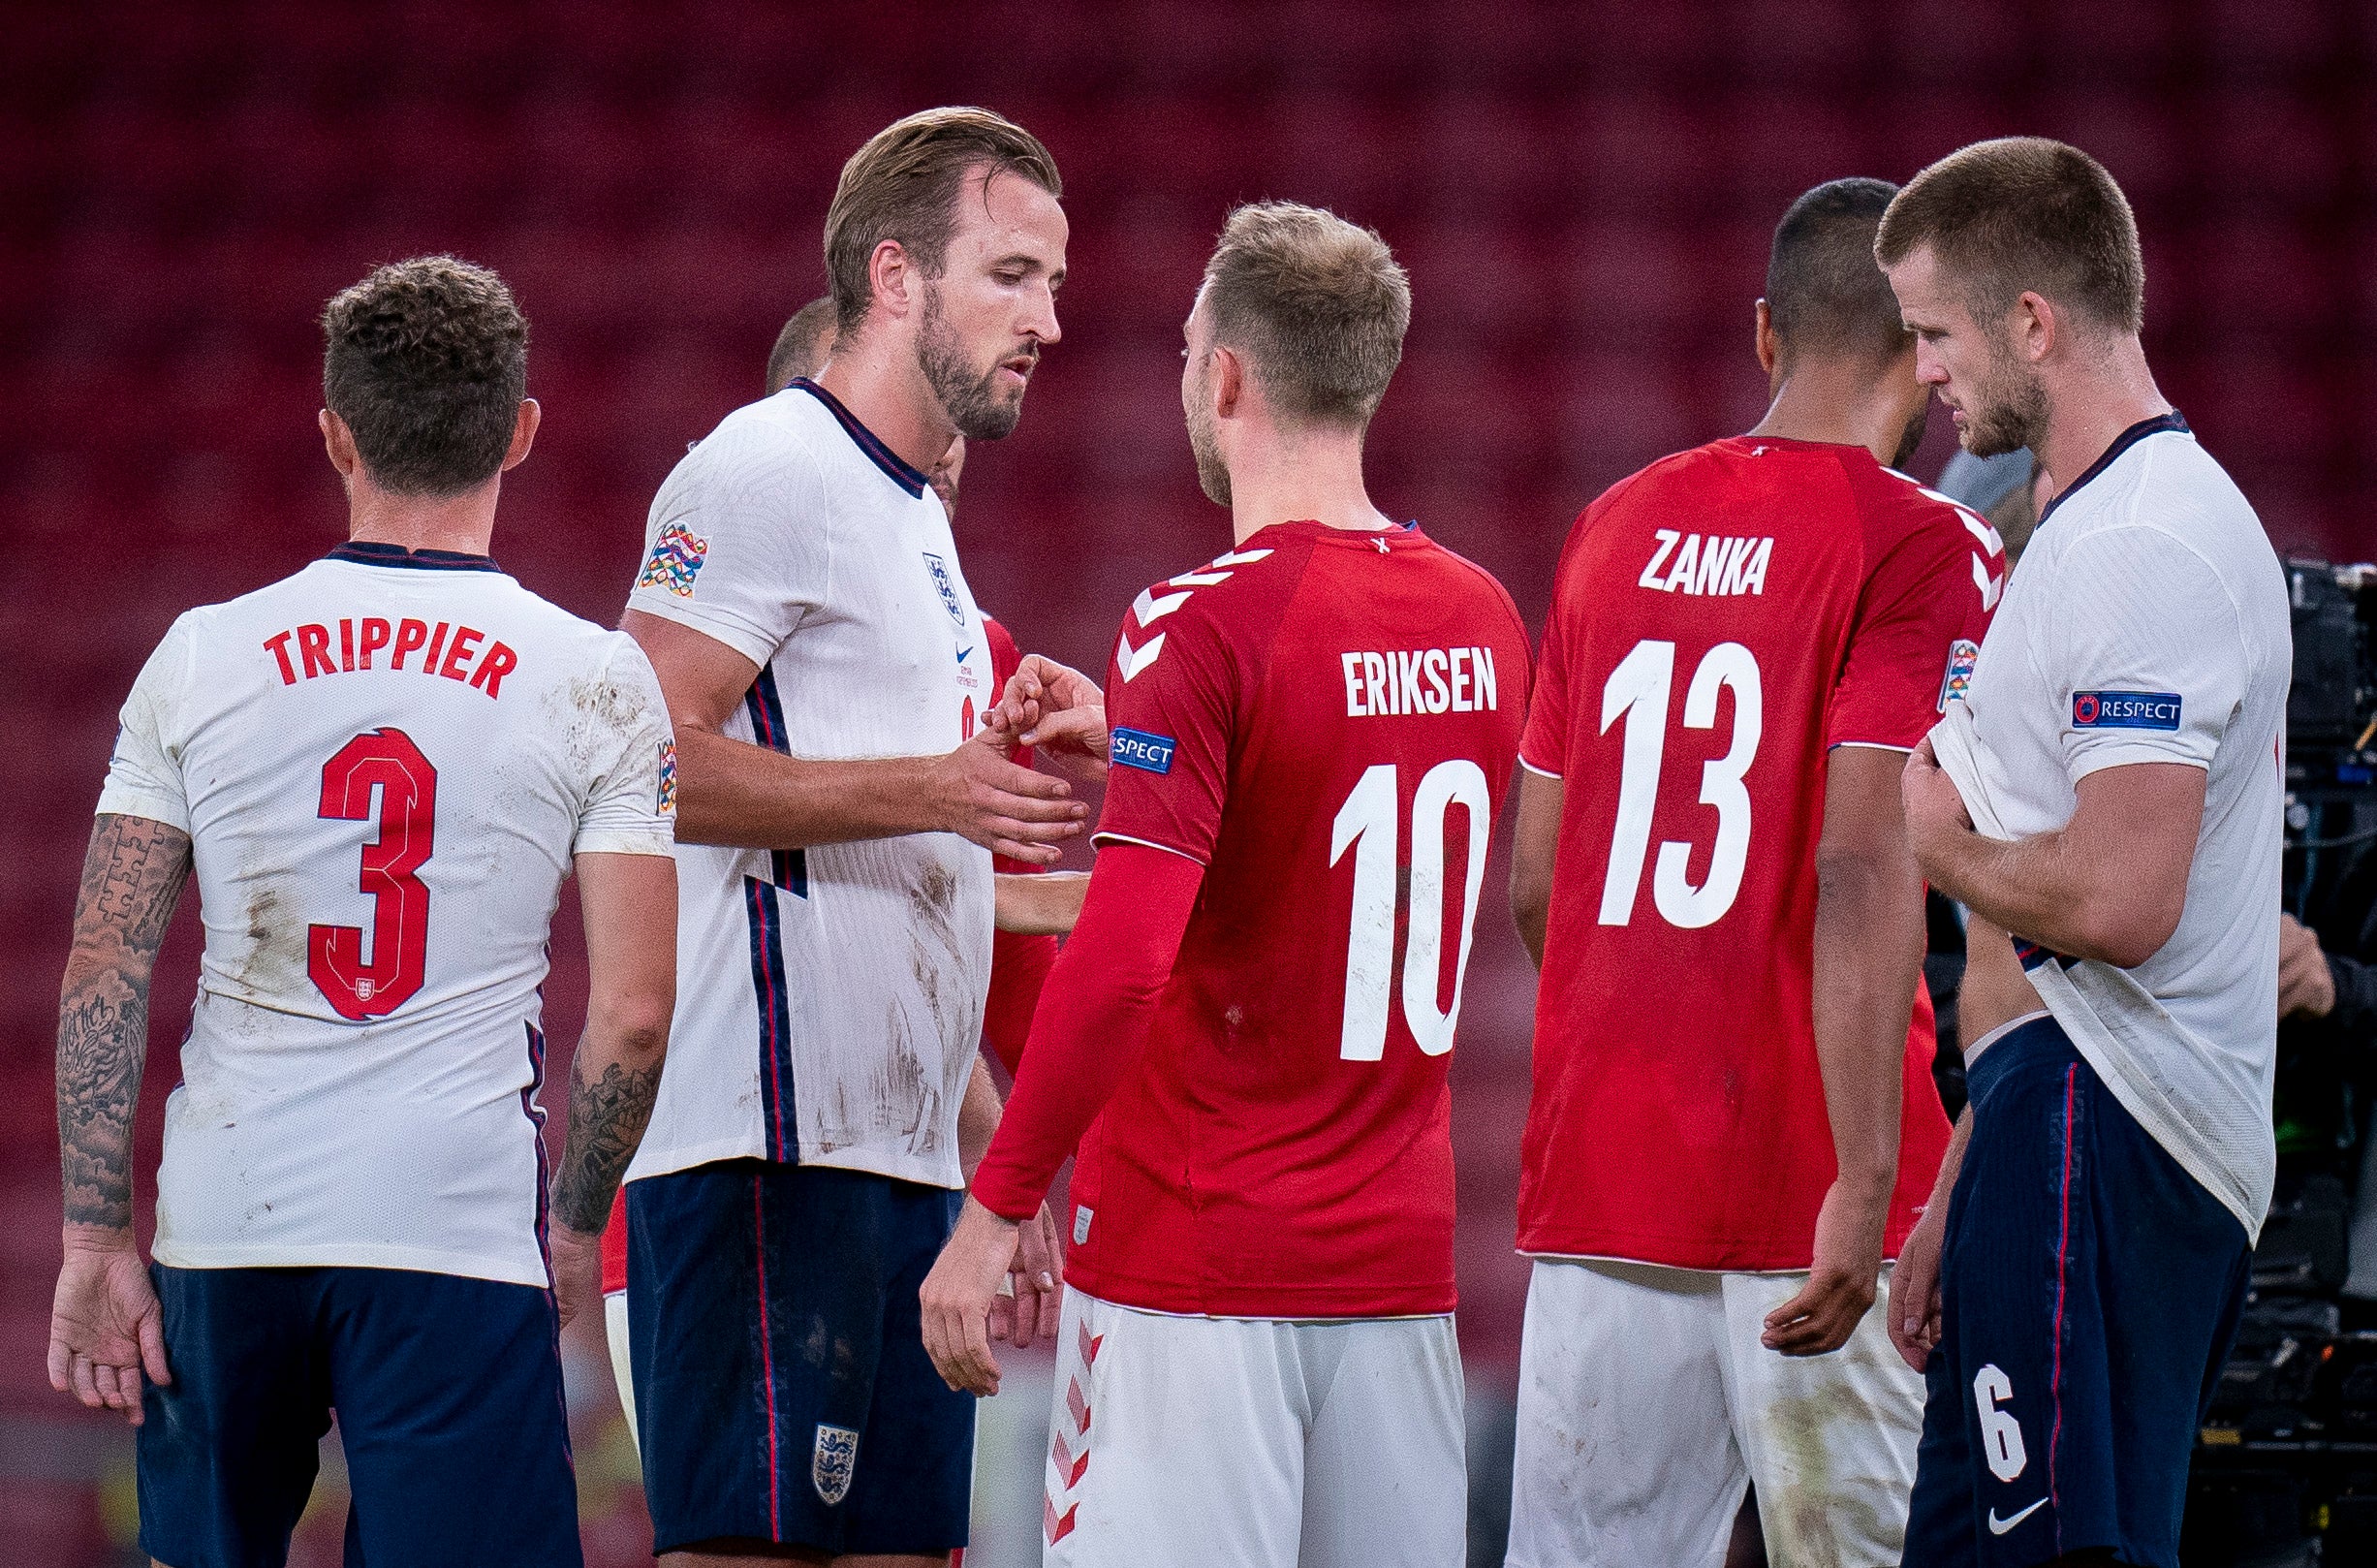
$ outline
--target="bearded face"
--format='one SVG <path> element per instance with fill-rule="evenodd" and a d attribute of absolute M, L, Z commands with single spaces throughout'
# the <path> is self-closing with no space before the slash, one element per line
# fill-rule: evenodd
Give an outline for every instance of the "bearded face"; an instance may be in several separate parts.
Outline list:
<path fill-rule="evenodd" d="M 1194 371 L 1185 412 L 1189 439 L 1202 490 L 1215 505 L 1230 508 L 1233 494 L 1229 472 L 1220 455 L 1211 396 L 1211 359 L 1209 351 Z"/>
<path fill-rule="evenodd" d="M 1959 433 L 1963 448 L 1977 457 L 1994 456 L 2027 447 L 2035 451 L 2049 421 L 2049 402 L 2045 387 L 2035 372 L 2022 362 L 2002 333 L 1991 336 L 1988 371 L 1964 398 L 1965 423 Z"/>
<path fill-rule="evenodd" d="M 1012 432 L 1019 419 L 1025 381 L 1040 355 L 1038 341 L 1006 339 L 990 347 L 972 350 L 946 313 L 938 282 L 924 283 L 918 345 L 920 368 L 955 430 L 969 440 L 998 440 Z"/>

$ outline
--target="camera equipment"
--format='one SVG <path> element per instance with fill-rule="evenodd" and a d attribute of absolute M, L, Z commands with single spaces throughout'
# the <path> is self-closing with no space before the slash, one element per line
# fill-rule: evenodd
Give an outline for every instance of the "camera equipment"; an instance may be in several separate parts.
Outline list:
<path fill-rule="evenodd" d="M 2319 872 L 2322 851 L 2356 845 L 2376 837 L 2377 803 L 2377 565 L 2337 566 L 2296 558 L 2285 563 L 2292 615 L 2293 668 L 2287 712 L 2284 907 L 2300 910 L 2305 891 Z"/>

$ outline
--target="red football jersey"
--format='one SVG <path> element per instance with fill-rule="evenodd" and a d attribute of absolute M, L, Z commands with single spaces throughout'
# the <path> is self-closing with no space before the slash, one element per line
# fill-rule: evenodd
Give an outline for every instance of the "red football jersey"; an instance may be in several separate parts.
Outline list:
<path fill-rule="evenodd" d="M 1452 1310 L 1454 1181 L 1446 1075 L 1492 826 L 1515 760 L 1529 672 L 1525 628 L 1498 581 L 1413 528 L 1364 534 L 1294 521 L 1262 530 L 1215 562 L 1148 588 L 1126 618 L 1106 687 L 1113 758 L 1098 837 L 1159 846 L 1208 868 L 1141 1057 L 1081 1141 L 1074 1177 L 1069 1277 L 1100 1298 L 1147 1309 L 1255 1317 L 1381 1316 Z"/>
<path fill-rule="evenodd" d="M 1562 553 L 1523 752 L 1527 767 L 1565 779 L 1521 1173 L 1519 1249 L 1534 1254 L 1614 1257 L 1701 1270 L 1773 1270 L 1809 1268 L 1816 1213 L 1837 1169 L 1814 1040 L 1812 940 L 1828 751 L 1838 744 L 1912 749 L 1963 688 L 2004 578 L 2000 545 L 1989 525 L 1848 446 L 1739 436 L 1664 459 L 1605 492 L 1579 518 Z M 1935 1038 L 1921 983 L 1906 1052 L 1899 1175 L 1886 1239 L 1892 1257 L 1929 1193 L 1949 1130 L 1928 1073 Z"/>

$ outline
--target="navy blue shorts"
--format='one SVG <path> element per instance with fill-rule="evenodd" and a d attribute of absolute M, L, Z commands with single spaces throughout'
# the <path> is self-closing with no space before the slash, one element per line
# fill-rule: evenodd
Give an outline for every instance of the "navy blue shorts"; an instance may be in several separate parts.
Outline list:
<path fill-rule="evenodd" d="M 2241 1309 L 2249 1278 L 2249 1248 L 2243 1227 L 2131 1117 L 2049 1018 L 2016 1028 L 1987 1049 L 1969 1070 L 1973 1132 L 1948 1212 L 1942 1270 L 1943 1335 L 1926 1370 L 1926 1404 L 1903 1561 L 1912 1568 L 2024 1568 L 2082 1550 L 2111 1548 L 2123 1563 L 2175 1568 L 2190 1458 Z"/>
<path fill-rule="evenodd" d="M 838 1553 L 941 1553 L 966 1545 L 976 1401 L 944 1384 L 923 1349 L 918 1290 L 953 1228 L 963 1194 L 854 1171 L 740 1159 L 636 1180 L 628 1185 L 630 1354 L 655 1552 L 766 1541 Z"/>
<path fill-rule="evenodd" d="M 172 1384 L 148 1386 L 136 1448 L 141 1552 L 172 1568 L 278 1568 L 316 1478 L 318 1445 L 335 1408 L 352 1488 L 344 1552 L 349 1568 L 508 1564 L 577 1568 L 582 1561 L 554 1307 L 544 1288 L 421 1271 L 348 1267 L 192 1270 L 154 1267 Z"/>

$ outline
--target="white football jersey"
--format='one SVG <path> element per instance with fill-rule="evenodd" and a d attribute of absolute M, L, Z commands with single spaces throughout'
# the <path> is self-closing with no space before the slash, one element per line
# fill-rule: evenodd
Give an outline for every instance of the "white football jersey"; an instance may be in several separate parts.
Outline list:
<path fill-rule="evenodd" d="M 633 642 L 550 607 L 480 556 L 352 543 L 278 583 L 178 618 L 133 687 L 99 810 L 161 821 L 190 833 L 205 935 L 199 995 L 167 1116 L 154 1256 L 169 1267 L 348 1266 L 397 1268 L 544 1286 L 541 987 L 550 920 L 575 854 L 670 854 L 675 767 L 664 703 L 649 664 Z"/>
<path fill-rule="evenodd" d="M 2206 769 L 2206 798 L 2181 915 L 2171 940 L 2134 970 L 2088 960 L 2042 963 L 2030 972 L 2044 1001 L 2118 1100 L 2169 1153 L 2257 1236 L 2276 1174 L 2271 1111 L 2275 1068 L 2285 706 L 2292 672 L 2290 614 L 2282 569 L 2250 503 L 2174 413 L 2135 424 L 2050 503 L 2010 582 L 1973 676 L 1967 713 L 1953 713 L 1933 744 L 1985 832 L 1990 816 L 2006 838 L 2053 831 L 2071 820 L 2080 781 L 2100 768 L 2169 762 Z"/>
<path fill-rule="evenodd" d="M 928 833 L 776 852 L 679 843 L 679 979 L 669 1066 L 630 1179 L 740 1156 L 841 1167 L 946 1187 L 961 1186 L 955 1116 L 980 1038 L 993 924 L 989 852 L 953 833 Z M 628 606 L 683 624 L 736 649 L 761 671 L 727 733 L 804 759 L 824 761 L 942 754 L 963 741 L 994 696 L 985 626 L 961 573 L 944 509 L 924 481 L 823 389 L 802 381 L 733 413 L 675 466 L 651 506 L 645 560 Z"/>

